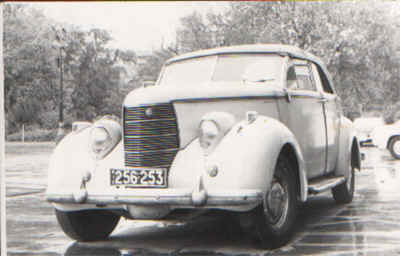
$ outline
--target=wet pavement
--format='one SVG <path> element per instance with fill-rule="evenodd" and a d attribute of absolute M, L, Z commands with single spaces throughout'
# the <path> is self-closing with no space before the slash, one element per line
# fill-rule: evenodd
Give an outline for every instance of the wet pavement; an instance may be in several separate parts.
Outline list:
<path fill-rule="evenodd" d="M 258 249 L 255 243 L 248 237 L 243 235 L 221 218 L 204 218 L 189 223 L 175 222 L 130 221 L 123 219 L 108 241 L 85 243 L 77 243 L 66 237 L 58 226 L 51 205 L 44 200 L 47 163 L 53 144 L 13 144 L 6 145 L 7 215 L 7 231 L 8 255 L 116 255 L 120 256 L 141 255 L 358 255 L 400 255 L 400 161 L 393 160 L 388 152 L 372 148 L 362 148 L 366 155 L 362 171 L 356 174 L 356 191 L 353 203 L 346 205 L 336 205 L 329 192 L 311 198 L 301 209 L 297 224 L 296 234 L 289 244 L 279 249 L 272 251 Z"/>

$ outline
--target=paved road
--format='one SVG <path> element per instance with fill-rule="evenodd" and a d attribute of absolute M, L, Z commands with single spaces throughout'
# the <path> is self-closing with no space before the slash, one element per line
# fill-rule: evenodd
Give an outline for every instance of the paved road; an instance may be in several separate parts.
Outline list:
<path fill-rule="evenodd" d="M 296 235 L 288 245 L 275 251 L 258 250 L 251 240 L 238 234 L 226 233 L 226 227 L 220 219 L 203 219 L 191 223 L 153 222 L 143 221 L 139 222 L 122 220 L 116 230 L 108 241 L 89 243 L 76 243 L 66 237 L 58 226 L 51 207 L 44 199 L 47 161 L 53 144 L 8 144 L 6 148 L 7 202 L 7 213 L 8 255 L 168 255 L 400 255 L 400 161 L 393 161 L 388 153 L 374 148 L 362 148 L 368 157 L 361 172 L 357 174 L 355 199 L 350 205 L 339 206 L 334 203 L 330 193 L 315 196 L 302 207 L 298 222 Z"/>

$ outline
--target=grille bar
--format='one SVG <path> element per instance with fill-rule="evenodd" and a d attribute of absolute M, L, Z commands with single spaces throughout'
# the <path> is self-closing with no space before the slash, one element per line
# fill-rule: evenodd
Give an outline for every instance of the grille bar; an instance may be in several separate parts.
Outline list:
<path fill-rule="evenodd" d="M 157 120 L 155 121 L 149 121 L 130 123 L 126 122 L 124 123 L 124 127 L 125 135 L 141 136 L 144 135 L 154 135 L 171 134 L 175 134 L 177 133 L 177 129 L 176 120 Z"/>
<path fill-rule="evenodd" d="M 129 114 L 130 115 L 126 117 L 125 121 L 145 120 L 152 119 L 162 119 L 175 118 L 175 115 L 174 110 L 172 104 L 160 104 L 156 105 L 143 107 L 126 107 L 125 109 Z M 150 108 L 152 109 L 152 114 L 150 117 L 145 114 L 145 111 Z"/>
<path fill-rule="evenodd" d="M 131 167 L 170 167 L 177 153 L 179 146 L 179 141 L 177 125 L 175 113 L 172 104 L 159 104 L 155 105 L 142 107 L 128 107 L 124 108 L 124 138 L 125 160 L 125 165 Z"/>

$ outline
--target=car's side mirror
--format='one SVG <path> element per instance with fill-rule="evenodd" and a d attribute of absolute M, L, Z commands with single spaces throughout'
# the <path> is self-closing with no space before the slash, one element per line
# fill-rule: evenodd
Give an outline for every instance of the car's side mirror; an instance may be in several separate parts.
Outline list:
<path fill-rule="evenodd" d="M 155 81 L 143 81 L 143 85 L 142 83 L 143 87 L 147 88 L 146 87 L 154 86 L 155 85 Z"/>

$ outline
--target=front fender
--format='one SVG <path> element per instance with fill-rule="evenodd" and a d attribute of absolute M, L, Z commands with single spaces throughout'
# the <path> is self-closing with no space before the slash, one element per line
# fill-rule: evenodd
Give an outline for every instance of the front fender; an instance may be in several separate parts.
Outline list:
<path fill-rule="evenodd" d="M 305 173 L 303 156 L 297 141 L 292 132 L 282 123 L 274 119 L 262 116 L 259 116 L 254 122 L 249 124 L 245 121 L 236 124 L 225 136 L 220 143 L 210 155 L 205 156 L 197 138 L 183 150 L 178 153 L 170 170 L 169 180 L 169 184 L 175 187 L 192 187 L 196 186 L 196 182 L 201 178 L 205 189 L 257 189 L 261 190 L 265 193 L 269 189 L 278 157 L 285 145 L 290 144 L 294 149 L 298 161 L 299 171 L 299 178 L 301 186 L 301 193 L 300 198 L 305 201 L 307 194 L 307 182 Z M 218 173 L 214 178 L 210 176 L 208 170 L 217 167 Z"/>
<path fill-rule="evenodd" d="M 78 132 L 72 132 L 63 138 L 54 150 L 50 158 L 48 171 L 47 194 L 64 194 L 79 191 L 82 184 L 82 176 L 86 173 L 90 172 L 91 176 L 91 180 L 85 185 L 89 189 L 98 190 L 102 191 L 111 190 L 109 183 L 107 172 L 109 168 L 124 168 L 124 163 L 123 144 L 121 140 L 115 147 L 104 159 L 96 160 L 91 154 L 89 145 L 90 129 L 86 129 Z"/>

